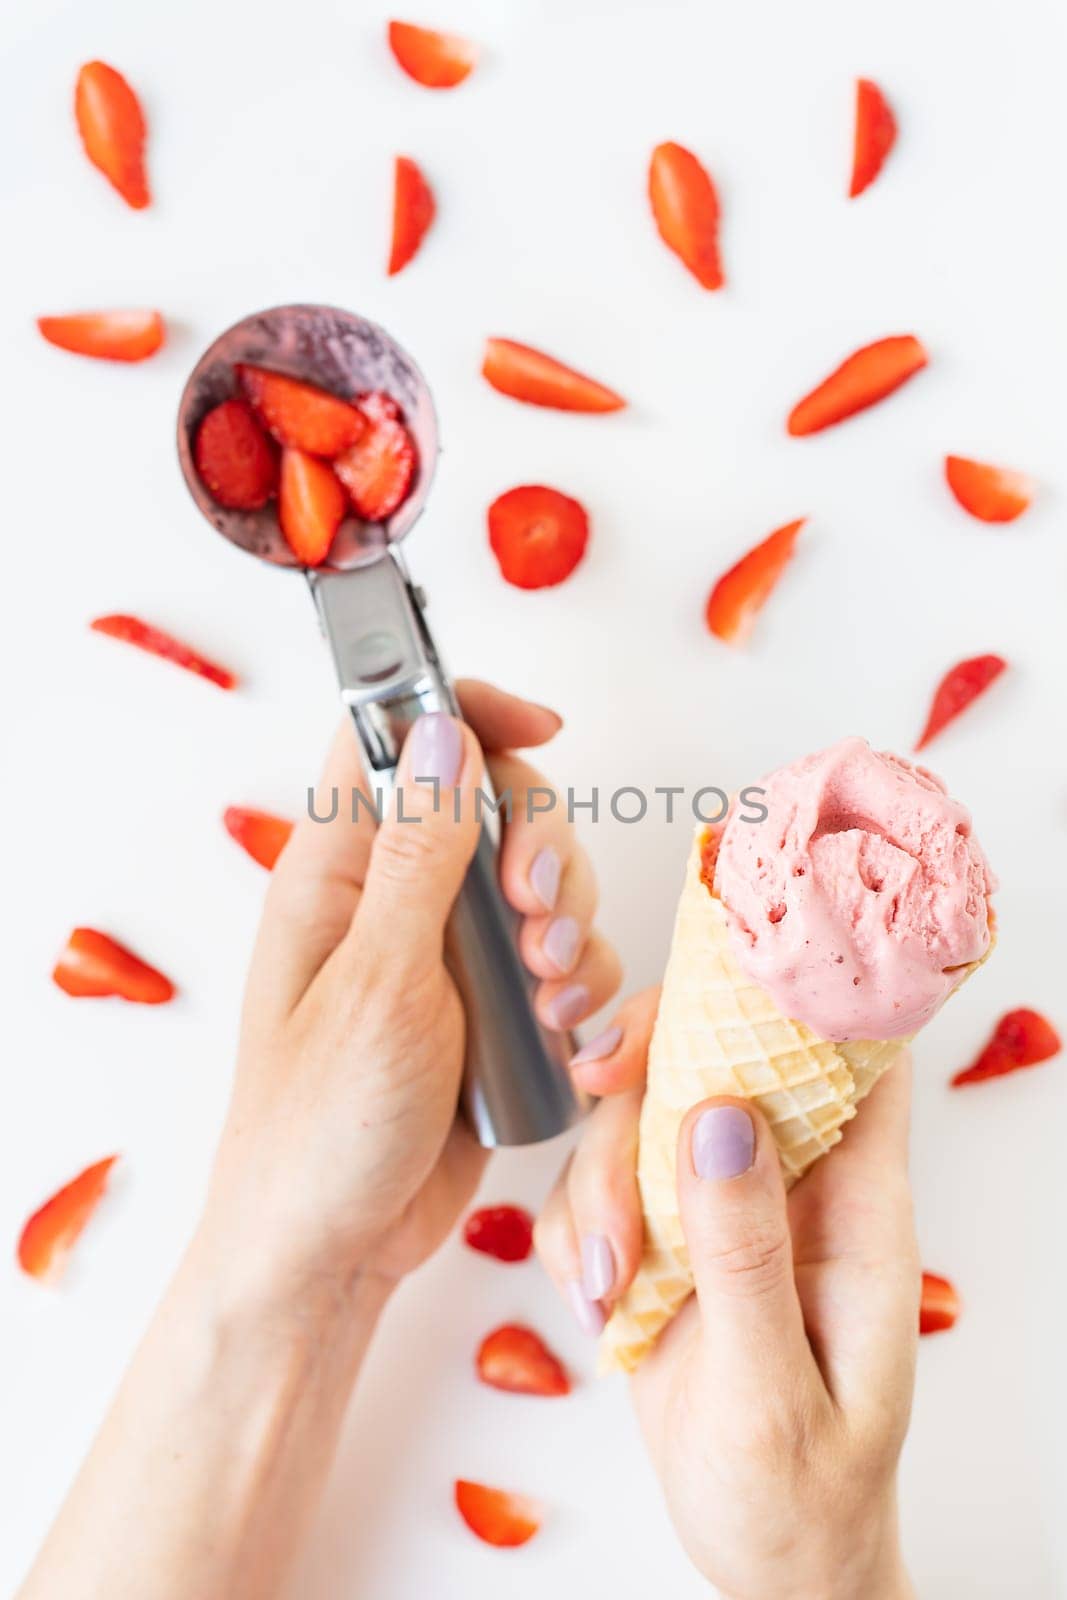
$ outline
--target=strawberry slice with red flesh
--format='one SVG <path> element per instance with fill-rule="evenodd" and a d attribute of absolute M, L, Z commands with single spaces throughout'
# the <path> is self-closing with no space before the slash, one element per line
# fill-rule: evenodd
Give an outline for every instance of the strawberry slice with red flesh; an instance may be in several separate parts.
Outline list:
<path fill-rule="evenodd" d="M 499 392 L 529 404 L 568 411 L 591 413 L 606 413 L 623 409 L 628 403 L 612 390 L 534 348 L 507 339 L 490 338 L 487 342 L 482 369 L 483 376 Z"/>
<path fill-rule="evenodd" d="M 165 325 L 160 312 L 151 310 L 119 310 L 39 317 L 37 321 L 38 330 L 49 343 L 66 351 L 94 358 L 136 363 L 151 356 L 162 347 L 165 337 Z"/>
<path fill-rule="evenodd" d="M 270 813 L 252 808 L 228 807 L 224 813 L 223 820 L 228 833 L 247 853 L 257 863 L 268 870 L 272 869 L 290 837 L 294 824 L 289 820 Z"/>
<path fill-rule="evenodd" d="M 456 1506 L 468 1527 L 484 1542 L 499 1547 L 516 1547 L 527 1543 L 540 1528 L 543 1512 L 539 1503 L 529 1497 L 466 1480 L 456 1480 L 454 1488 Z"/>
<path fill-rule="evenodd" d="M 715 636 L 730 644 L 743 644 L 752 633 L 757 617 L 792 557 L 796 540 L 806 520 L 802 518 L 778 529 L 751 550 L 717 580 L 708 598 L 705 615 L 708 628 Z"/>
<path fill-rule="evenodd" d="M 265 505 L 277 489 L 279 469 L 276 451 L 245 400 L 235 397 L 221 403 L 206 414 L 199 425 L 194 443 L 194 460 L 199 477 L 217 504 L 228 509 L 253 510 Z"/>
<path fill-rule="evenodd" d="M 518 486 L 498 497 L 488 509 L 488 523 L 490 544 L 506 581 L 522 589 L 536 589 L 562 583 L 582 560 L 589 538 L 589 518 L 579 502 L 545 485 Z"/>
<path fill-rule="evenodd" d="M 239 680 L 232 672 L 207 658 L 172 636 L 134 616 L 123 614 L 111 614 L 94 619 L 90 624 L 92 630 L 131 645 L 157 657 L 168 661 L 226 690 L 232 690 Z"/>
<path fill-rule="evenodd" d="M 316 386 L 255 365 L 238 364 L 235 370 L 243 391 L 260 421 L 279 444 L 331 459 L 363 436 L 367 426 L 365 417 L 353 404 Z"/>
<path fill-rule="evenodd" d="M 919 1332 L 921 1336 L 947 1330 L 955 1324 L 961 1311 L 961 1303 L 955 1287 L 944 1277 L 923 1271 L 919 1321 Z"/>
<path fill-rule="evenodd" d="M 896 140 L 897 127 L 894 115 L 880 88 L 872 80 L 857 79 L 853 164 L 849 192 L 851 198 L 858 196 L 876 179 Z"/>
<path fill-rule="evenodd" d="M 1007 523 L 1015 520 L 1030 506 L 1035 492 L 1034 481 L 1023 473 L 949 454 L 945 460 L 946 480 L 957 502 L 976 519 L 989 523 Z"/>
<path fill-rule="evenodd" d="M 484 1339 L 477 1352 L 476 1365 L 479 1378 L 488 1385 L 508 1392 L 550 1397 L 566 1395 L 572 1388 L 567 1373 L 558 1359 L 533 1330 L 520 1325 L 503 1325 L 492 1332 Z"/>
<path fill-rule="evenodd" d="M 400 507 L 410 491 L 415 473 L 416 457 L 414 442 L 402 420 L 400 410 L 388 395 L 376 393 L 361 398 L 360 407 L 368 427 L 361 440 L 334 460 L 334 470 L 344 487 L 357 514 L 367 522 L 383 522 Z"/>
<path fill-rule="evenodd" d="M 461 37 L 399 21 L 390 21 L 388 25 L 388 41 L 395 59 L 408 76 L 424 87 L 442 89 L 455 87 L 467 78 L 477 62 L 478 50 L 476 45 Z"/>
<path fill-rule="evenodd" d="M 75 90 L 75 115 L 80 135 L 88 157 L 132 208 L 143 209 L 150 203 L 144 156 L 146 126 L 139 100 L 126 79 L 115 69 L 101 61 L 91 61 L 80 69 Z"/>
<path fill-rule="evenodd" d="M 1057 1055 L 1063 1046 L 1060 1037 L 1050 1022 L 1038 1012 L 1028 1008 L 1019 1008 L 1004 1015 L 998 1022 L 990 1039 L 973 1063 L 960 1071 L 951 1080 L 951 1087 L 963 1086 L 1005 1075 L 1043 1062 Z"/>
<path fill-rule="evenodd" d="M 668 142 L 657 146 L 652 155 L 649 177 L 649 193 L 653 214 L 661 237 L 706 290 L 722 288 L 724 281 L 718 246 L 719 202 L 713 182 L 695 155 L 679 144 Z"/>
<path fill-rule="evenodd" d="M 53 981 L 70 996 L 82 998 L 118 997 L 130 1002 L 153 1005 L 167 1003 L 174 997 L 175 987 L 168 978 L 104 933 L 90 928 L 80 927 L 74 929 L 53 970 Z"/>
<path fill-rule="evenodd" d="M 394 187 L 393 229 L 388 275 L 395 275 L 413 259 L 434 219 L 436 210 L 433 192 L 417 164 L 407 156 L 396 157 Z"/>
<path fill-rule="evenodd" d="M 996 654 L 986 654 L 960 662 L 949 669 L 935 692 L 925 727 L 915 747 L 916 751 L 922 750 L 951 722 L 993 683 L 1007 667 L 1006 659 Z"/>
<path fill-rule="evenodd" d="M 346 496 L 331 467 L 314 456 L 296 449 L 284 449 L 282 455 L 278 510 L 280 527 L 287 543 L 304 566 L 316 567 L 325 560 L 334 537 L 347 511 Z"/>
<path fill-rule="evenodd" d="M 470 1248 L 508 1263 L 525 1261 L 530 1255 L 533 1247 L 533 1218 L 523 1207 L 505 1204 L 477 1209 L 467 1218 L 463 1232 L 464 1241 Z"/>
<path fill-rule="evenodd" d="M 17 1247 L 17 1262 L 25 1273 L 41 1281 L 54 1282 L 59 1278 L 74 1246 L 103 1195 L 111 1169 L 118 1157 L 110 1156 L 90 1166 L 57 1192 L 29 1218 L 23 1228 Z"/>
<path fill-rule="evenodd" d="M 818 386 L 795 406 L 788 419 L 787 427 L 790 435 L 798 437 L 812 434 L 834 425 L 882 400 L 904 384 L 927 364 L 928 357 L 921 343 L 912 335 L 888 337 L 862 348 L 850 356 Z"/>

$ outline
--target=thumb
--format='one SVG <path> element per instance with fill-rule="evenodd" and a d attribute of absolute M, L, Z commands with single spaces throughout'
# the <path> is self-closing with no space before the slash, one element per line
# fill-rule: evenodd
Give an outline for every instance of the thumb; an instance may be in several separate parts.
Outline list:
<path fill-rule="evenodd" d="M 414 724 L 403 747 L 391 808 L 375 835 L 353 933 L 364 946 L 367 928 L 375 929 L 375 942 L 388 947 L 390 959 L 430 950 L 439 955 L 446 922 L 476 847 L 480 831 L 480 816 L 476 814 L 476 791 L 484 781 L 484 759 L 474 734 L 459 720 L 440 712 L 423 715 Z"/>
<path fill-rule="evenodd" d="M 752 1389 L 751 1400 L 766 1399 L 767 1384 L 793 1389 L 799 1372 L 814 1366 L 796 1289 L 784 1183 L 774 1138 L 761 1114 L 748 1102 L 716 1097 L 693 1108 L 683 1122 L 679 1136 L 677 1175 L 682 1224 L 688 1247 L 700 1312 L 702 1353 L 713 1362 L 715 1382 L 728 1381 L 735 1394 Z"/>

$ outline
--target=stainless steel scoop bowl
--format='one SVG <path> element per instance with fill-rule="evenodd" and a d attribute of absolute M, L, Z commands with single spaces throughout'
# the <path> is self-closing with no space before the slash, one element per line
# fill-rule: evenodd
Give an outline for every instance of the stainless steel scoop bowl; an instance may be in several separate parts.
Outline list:
<path fill-rule="evenodd" d="M 446 675 L 425 618 L 425 598 L 409 577 L 398 547 L 425 507 L 438 451 L 437 421 L 428 386 L 414 362 L 380 327 L 350 313 L 325 306 L 292 305 L 253 314 L 225 331 L 199 359 L 183 391 L 178 416 L 178 453 L 188 490 L 208 523 L 240 549 L 280 567 L 304 571 L 336 664 L 342 700 L 352 714 L 370 786 L 389 796 L 404 738 L 418 716 L 435 710 L 460 715 L 452 684 Z M 281 534 L 273 502 L 255 512 L 228 511 L 215 503 L 196 471 L 193 449 L 198 427 L 208 410 L 239 391 L 234 368 L 238 362 L 264 366 L 352 400 L 369 391 L 385 391 L 399 404 L 419 455 L 411 493 L 386 524 L 367 524 L 353 515 L 340 527 L 324 566 L 304 570 Z M 522 964 L 517 947 L 519 918 L 504 899 L 499 886 L 496 825 L 487 811 L 478 848 L 451 918 L 446 954 L 466 1010 L 467 1044 L 463 1099 L 468 1118 L 483 1146 L 524 1145 L 551 1138 L 573 1124 L 586 1108 L 574 1090 L 567 1065 L 574 1041 L 539 1024 L 532 1005 L 537 982 Z"/>

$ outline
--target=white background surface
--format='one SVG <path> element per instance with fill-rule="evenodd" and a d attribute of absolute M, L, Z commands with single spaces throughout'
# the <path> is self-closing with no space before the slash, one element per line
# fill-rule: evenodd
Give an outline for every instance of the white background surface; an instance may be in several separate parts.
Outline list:
<path fill-rule="evenodd" d="M 850 731 L 907 750 L 941 671 L 959 656 L 1002 650 L 1014 669 L 936 748 L 934 763 L 966 800 L 1002 881 L 997 957 L 929 1029 L 919 1048 L 914 1171 L 924 1260 L 960 1285 L 966 1313 L 954 1333 L 925 1342 L 902 1489 L 907 1552 L 922 1594 L 1046 1600 L 1067 1588 L 1062 1157 L 1064 1061 L 958 1096 L 945 1085 L 1005 1008 L 1032 1003 L 1067 1025 L 1054 913 L 1065 882 L 1063 425 L 1062 38 L 1053 0 L 982 3 L 634 4 L 421 0 L 416 14 L 484 40 L 484 65 L 454 94 L 420 91 L 392 65 L 376 5 L 37 0 L 6 12 L 2 93 L 6 288 L 3 297 L 5 823 L 3 1096 L 0 1102 L 0 1321 L 0 1585 L 11 1589 L 43 1532 L 191 1226 L 228 1089 L 239 989 L 264 883 L 218 820 L 231 801 L 296 812 L 336 716 L 332 676 L 302 584 L 238 556 L 200 523 L 179 479 L 171 428 L 182 378 L 203 345 L 240 314 L 285 299 L 332 300 L 383 321 L 415 354 L 436 389 L 446 446 L 430 511 L 408 546 L 450 663 L 558 705 L 568 723 L 546 762 L 556 780 L 577 785 L 737 783 Z M 705 1593 L 676 1549 L 619 1386 L 587 1380 L 592 1358 L 534 1265 L 505 1270 L 451 1245 L 395 1303 L 358 1395 L 312 1551 L 292 1590 L 304 1600 L 449 1600 L 613 1592 L 622 1598 Z M 584 827 L 603 881 L 603 916 L 637 988 L 661 970 L 689 827 Z M 520 481 L 548 481 L 583 499 L 595 523 L 590 557 L 564 588 L 529 596 L 503 586 L 486 545 L 483 511 L 494 494 Z M 84 162 L 69 108 L 78 63 L 98 54 L 126 71 L 148 106 L 154 208 L 134 215 Z M 649 149 L 664 137 L 688 143 L 712 169 L 722 196 L 726 291 L 706 296 L 658 242 L 644 200 Z M 910 330 L 929 345 L 931 368 L 887 405 L 819 438 L 791 441 L 782 426 L 790 404 L 858 343 Z M 72 1003 L 48 982 L 55 951 L 78 921 L 107 927 L 176 977 L 183 996 L 167 1011 Z M 543 346 L 626 393 L 632 409 L 611 419 L 542 413 L 496 396 L 478 377 L 481 340 L 495 332 Z M 64 1284 L 54 1293 L 18 1276 L 11 1254 L 24 1215 L 85 1163 L 115 1149 L 125 1160 Z M 745 654 L 732 654 L 702 631 L 702 600 L 713 577 L 759 536 L 809 513 L 798 556 Z M 80 361 L 37 340 L 35 313 L 125 303 L 160 305 L 175 333 L 161 357 L 133 370 Z M 480 1389 L 470 1355 L 489 1326 L 515 1316 L 537 1324 L 583 1376 L 573 1400 L 541 1404 Z M 552 1508 L 541 1537 L 517 1554 L 479 1546 L 452 1512 L 449 1484 L 458 1473 L 534 1491 Z M 939 476 L 946 449 L 1032 469 L 1042 498 L 1017 527 L 988 530 L 957 510 Z M 232 697 L 87 632 L 88 618 L 111 609 L 140 612 L 236 666 L 248 685 Z M 394 282 L 384 278 L 393 154 L 414 154 L 438 191 L 440 218 L 416 263 Z M 876 188 L 846 202 L 855 74 L 879 78 L 899 112 L 900 143 Z M 484 1193 L 537 1205 L 563 1152 L 555 1148 L 498 1159 Z"/>

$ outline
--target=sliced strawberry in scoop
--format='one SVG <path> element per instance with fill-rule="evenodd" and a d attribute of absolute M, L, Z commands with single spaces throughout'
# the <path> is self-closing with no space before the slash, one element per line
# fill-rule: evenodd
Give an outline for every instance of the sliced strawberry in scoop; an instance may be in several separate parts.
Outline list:
<path fill-rule="evenodd" d="M 279 470 L 276 452 L 245 399 L 233 398 L 223 402 L 207 413 L 199 425 L 194 444 L 194 460 L 198 474 L 216 503 L 228 509 L 253 510 L 263 506 L 276 490 Z"/>
<path fill-rule="evenodd" d="M 80 69 L 75 90 L 75 117 L 87 156 L 132 208 L 141 209 L 149 205 L 150 199 L 144 160 L 146 126 L 139 100 L 127 81 L 118 71 L 102 61 L 91 61 Z"/>
<path fill-rule="evenodd" d="M 399 410 L 388 395 L 376 393 L 361 399 L 360 407 L 369 426 L 361 441 L 337 457 L 333 467 L 358 515 L 368 522 L 383 522 L 394 513 L 408 496 L 414 476 L 416 459 L 414 441 L 400 417 Z"/>
<path fill-rule="evenodd" d="M 626 401 L 614 391 L 538 350 L 515 341 L 491 337 L 487 342 L 482 367 L 483 377 L 499 392 L 526 403 L 560 410 L 591 413 L 612 412 L 626 407 Z"/>
<path fill-rule="evenodd" d="M 1019 517 L 1031 504 L 1035 490 L 1034 481 L 1023 473 L 968 459 L 950 455 L 945 458 L 945 471 L 948 484 L 958 503 L 974 517 L 988 523 L 1008 523 Z"/>
<path fill-rule="evenodd" d="M 58 1191 L 30 1217 L 24 1226 L 17 1246 L 17 1258 L 22 1271 L 42 1281 L 54 1281 L 60 1276 L 72 1249 L 104 1193 L 110 1171 L 118 1157 L 111 1156 L 91 1165 Z"/>
<path fill-rule="evenodd" d="M 467 1525 L 484 1542 L 499 1547 L 516 1547 L 527 1543 L 540 1528 L 543 1514 L 540 1504 L 531 1498 L 466 1480 L 457 1480 L 454 1487 L 456 1506 Z"/>
<path fill-rule="evenodd" d="M 962 661 L 949 669 L 935 692 L 925 727 L 915 747 L 916 751 L 921 750 L 995 681 L 1007 667 L 1007 661 L 997 654 L 988 654 Z"/>
<path fill-rule="evenodd" d="M 991 1038 L 974 1062 L 951 1078 L 951 1087 L 964 1086 L 1004 1075 L 1046 1061 L 1059 1053 L 1062 1043 L 1057 1031 L 1043 1015 L 1029 1008 L 1019 1008 L 1004 1015 L 997 1024 Z"/>
<path fill-rule="evenodd" d="M 278 510 L 280 527 L 287 543 L 301 562 L 308 567 L 316 567 L 324 561 L 347 509 L 345 494 L 331 467 L 314 456 L 297 449 L 284 449 L 282 455 Z"/>
<path fill-rule="evenodd" d="M 228 833 L 247 853 L 256 862 L 268 870 L 272 869 L 292 834 L 294 824 L 289 820 L 267 812 L 251 808 L 228 807 L 224 813 L 223 820 Z"/>
<path fill-rule="evenodd" d="M 509 583 L 524 589 L 536 589 L 561 583 L 570 575 L 582 558 L 589 539 L 589 519 L 580 503 L 556 490 L 542 485 L 519 486 L 498 497 L 488 510 L 489 540 L 503 576 Z"/>
<path fill-rule="evenodd" d="M 476 1366 L 479 1378 L 487 1385 L 510 1392 L 541 1396 L 561 1396 L 570 1393 L 571 1385 L 564 1367 L 534 1331 L 521 1325 L 503 1325 L 492 1332 L 484 1339 L 477 1352 Z"/>
<path fill-rule="evenodd" d="M 94 358 L 137 363 L 156 353 L 164 343 L 165 327 L 161 313 L 151 310 L 120 310 L 39 317 L 36 322 L 40 333 L 52 345 L 70 352 Z"/>
<path fill-rule="evenodd" d="M 395 275 L 414 257 L 435 217 L 435 202 L 433 193 L 417 164 L 410 157 L 396 157 L 395 170 L 393 228 L 388 274 Z"/>
<path fill-rule="evenodd" d="M 750 637 L 759 613 L 792 557 L 796 540 L 807 519 L 801 519 L 778 529 L 747 553 L 716 582 L 708 599 L 705 613 L 707 626 L 712 633 L 729 644 L 742 644 Z"/>
<path fill-rule="evenodd" d="M 853 163 L 849 194 L 852 199 L 863 192 L 877 177 L 896 140 L 897 128 L 893 113 L 880 88 L 872 80 L 858 79 L 856 86 L 856 106 Z"/>
<path fill-rule="evenodd" d="M 669 142 L 657 146 L 652 155 L 649 178 L 650 201 L 660 236 L 706 290 L 720 289 L 724 281 L 718 246 L 719 203 L 713 182 L 695 155 L 683 146 Z"/>
<path fill-rule="evenodd" d="M 920 1335 L 926 1335 L 950 1329 L 957 1321 L 961 1308 L 960 1298 L 954 1286 L 944 1277 L 923 1271 L 922 1282 L 919 1328 Z"/>
<path fill-rule="evenodd" d="M 115 997 L 136 1003 L 156 1005 L 169 1002 L 175 994 L 175 988 L 168 978 L 104 933 L 90 928 L 80 927 L 74 929 L 53 970 L 53 981 L 70 996 L 77 997 Z"/>
<path fill-rule="evenodd" d="M 258 417 L 278 443 L 330 459 L 357 441 L 366 432 L 366 419 L 354 405 L 313 385 L 255 365 L 238 364 L 235 370 L 242 388 Z"/>
<path fill-rule="evenodd" d="M 478 47 L 464 38 L 398 21 L 390 21 L 388 25 L 388 41 L 394 57 L 409 77 L 423 86 L 438 89 L 454 88 L 468 77 L 477 61 Z"/>
<path fill-rule="evenodd" d="M 525 1260 L 530 1256 L 533 1246 L 533 1218 L 524 1208 L 513 1205 L 497 1205 L 476 1210 L 467 1218 L 463 1232 L 464 1241 L 471 1248 L 505 1262 L 517 1262 Z"/>

